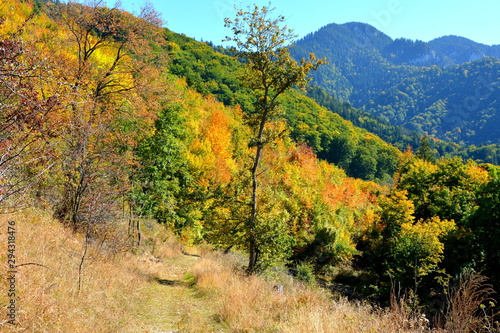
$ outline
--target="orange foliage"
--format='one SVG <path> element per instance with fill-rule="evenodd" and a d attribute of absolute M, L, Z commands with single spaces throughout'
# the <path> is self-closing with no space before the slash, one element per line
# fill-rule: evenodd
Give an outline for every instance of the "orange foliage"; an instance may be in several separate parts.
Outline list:
<path fill-rule="evenodd" d="M 230 119 L 220 108 L 213 111 L 212 113 L 205 122 L 203 130 L 203 135 L 210 144 L 211 150 L 215 158 L 213 169 L 207 175 L 216 182 L 225 183 L 229 182 L 232 177 L 232 171 L 234 170 L 235 164 L 232 158 L 231 145 L 232 134 L 230 126 Z"/>
<path fill-rule="evenodd" d="M 186 91 L 183 97 L 188 101 L 185 116 L 187 120 L 187 126 L 192 138 L 188 145 L 188 154 L 187 158 L 198 179 L 198 184 L 207 187 L 211 184 L 221 185 L 231 182 L 236 171 L 237 165 L 234 155 L 235 150 L 234 135 L 235 126 L 238 126 L 238 122 L 236 121 L 238 110 L 228 108 L 216 100 L 212 97 L 202 97 L 198 94 L 192 91 Z"/>

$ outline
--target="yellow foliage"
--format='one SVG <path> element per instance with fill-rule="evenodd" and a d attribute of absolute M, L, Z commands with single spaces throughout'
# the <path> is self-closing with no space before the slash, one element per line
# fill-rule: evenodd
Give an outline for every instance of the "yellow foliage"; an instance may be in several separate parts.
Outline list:
<path fill-rule="evenodd" d="M 428 175 L 437 172 L 439 168 L 437 165 L 431 162 L 421 159 L 417 159 L 412 163 L 412 168 L 413 172 L 420 174 L 426 174 Z"/>
<path fill-rule="evenodd" d="M 415 256 L 418 260 L 417 267 L 413 267 L 416 271 L 418 276 L 423 276 L 427 274 L 439 264 L 443 258 L 444 249 L 444 245 L 441 241 L 442 238 L 456 229 L 456 225 L 454 221 L 442 220 L 438 217 L 433 217 L 431 219 L 414 223 L 407 222 L 402 224 L 401 238 L 407 238 L 415 249 Z"/>
<path fill-rule="evenodd" d="M 188 151 L 187 158 L 192 168 L 198 175 L 200 184 L 207 186 L 212 182 L 220 184 L 230 182 L 234 174 L 237 170 L 237 163 L 233 155 L 236 149 L 234 145 L 236 139 L 232 136 L 236 127 L 243 127 L 242 123 L 237 121 L 239 111 L 234 109 L 228 108 L 211 97 L 205 98 L 191 92 L 186 97 L 187 99 L 192 98 L 189 103 L 196 105 L 196 107 L 187 107 L 185 112 L 186 120 L 186 125 L 192 138 L 188 146 Z"/>
<path fill-rule="evenodd" d="M 474 162 L 470 160 L 466 163 L 466 169 L 467 179 L 473 184 L 484 184 L 488 183 L 491 179 L 491 176 L 489 172 L 485 169 L 479 166 Z"/>
<path fill-rule="evenodd" d="M 404 190 L 395 190 L 388 197 L 386 196 L 380 197 L 379 202 L 382 209 L 382 221 L 390 228 L 398 225 L 409 224 L 413 223 L 414 219 L 414 205 L 412 201 L 407 198 L 408 191 Z"/>
<path fill-rule="evenodd" d="M 33 10 L 33 3 L 24 2 L 13 0 L 2 0 L 0 3 L 0 18 L 5 19 L 4 23 L 0 25 L 0 35 L 3 35 L 17 31 L 26 20 Z"/>

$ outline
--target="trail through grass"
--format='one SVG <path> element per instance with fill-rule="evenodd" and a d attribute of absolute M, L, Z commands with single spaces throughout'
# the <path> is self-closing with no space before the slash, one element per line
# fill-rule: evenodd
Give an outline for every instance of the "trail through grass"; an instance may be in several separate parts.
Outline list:
<path fill-rule="evenodd" d="M 155 272 L 158 272 L 157 276 L 152 276 L 146 286 L 142 288 L 139 299 L 136 304 L 136 317 L 139 327 L 131 328 L 130 333 L 135 332 L 177 332 L 192 331 L 193 318 L 204 319 L 206 325 L 206 319 L 212 316 L 210 304 L 204 300 L 202 295 L 185 279 L 186 273 L 189 272 L 192 266 L 199 258 L 198 256 L 184 254 L 174 258 L 169 258 L 161 262 L 153 263 L 156 265 Z"/>

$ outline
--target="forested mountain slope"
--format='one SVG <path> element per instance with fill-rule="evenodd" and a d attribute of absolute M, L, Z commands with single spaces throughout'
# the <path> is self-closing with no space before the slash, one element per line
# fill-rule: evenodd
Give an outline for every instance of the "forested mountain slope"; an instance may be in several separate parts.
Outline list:
<path fill-rule="evenodd" d="M 401 125 L 411 130 L 440 139 L 468 145 L 472 144 L 476 145 L 499 144 L 500 134 L 497 129 L 499 104 L 500 76 L 500 60 L 498 60 L 498 46 L 488 47 L 459 37 L 444 37 L 427 43 L 403 39 L 393 40 L 369 25 L 358 23 L 349 23 L 341 25 L 330 24 L 298 41 L 293 50 L 298 60 L 309 52 L 314 52 L 320 57 L 326 57 L 330 64 L 313 73 L 314 83 L 322 87 L 331 95 L 350 102 L 353 106 L 380 117 L 395 125 Z"/>
<path fill-rule="evenodd" d="M 428 43 L 431 48 L 446 55 L 448 57 L 456 64 L 460 64 L 473 61 L 483 57 L 494 57 L 500 60 L 500 45 L 493 45 L 491 46 L 478 43 L 466 38 L 458 36 L 442 36 L 444 37 L 436 38 Z"/>
<path fill-rule="evenodd" d="M 299 91 L 291 91 L 282 98 L 282 107 L 283 111 L 280 116 L 285 119 L 290 127 L 290 132 L 293 138 L 310 146 L 324 159 L 342 167 L 348 175 L 369 180 L 387 178 L 396 169 L 398 150 L 377 137 L 343 119 L 338 115 L 320 106 L 312 99 L 307 97 Z M 221 102 L 227 105 L 240 105 L 245 112 L 253 112 L 256 99 L 251 92 L 241 86 L 238 80 L 238 76 L 241 71 L 242 65 L 232 57 L 216 52 L 208 45 L 179 34 L 168 32 L 170 43 L 169 49 L 172 60 L 170 64 L 170 72 L 185 78 L 188 85 L 204 95 L 214 94 Z"/>

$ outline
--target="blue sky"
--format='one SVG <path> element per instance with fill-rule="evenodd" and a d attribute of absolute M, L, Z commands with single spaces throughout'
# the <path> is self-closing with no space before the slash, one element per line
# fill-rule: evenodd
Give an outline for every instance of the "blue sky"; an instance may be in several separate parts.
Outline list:
<path fill-rule="evenodd" d="M 371 24 L 394 39 L 401 37 L 426 41 L 446 35 L 459 35 L 484 44 L 500 44 L 500 1 L 496 0 L 337 0 L 312 0 L 306 1 L 284 0 L 272 0 L 271 5 L 277 8 L 276 13 L 283 14 L 287 19 L 287 26 L 292 29 L 301 37 L 330 23 L 361 22 Z M 270 1 L 252 0 L 149 0 L 157 11 L 161 13 L 167 27 L 176 32 L 185 34 L 198 40 L 212 41 L 216 44 L 222 44 L 221 40 L 230 32 L 223 24 L 224 17 L 234 17 L 234 4 L 240 9 L 252 4 L 267 5 Z M 121 0 L 122 7 L 128 11 L 137 13 L 144 0 Z"/>

